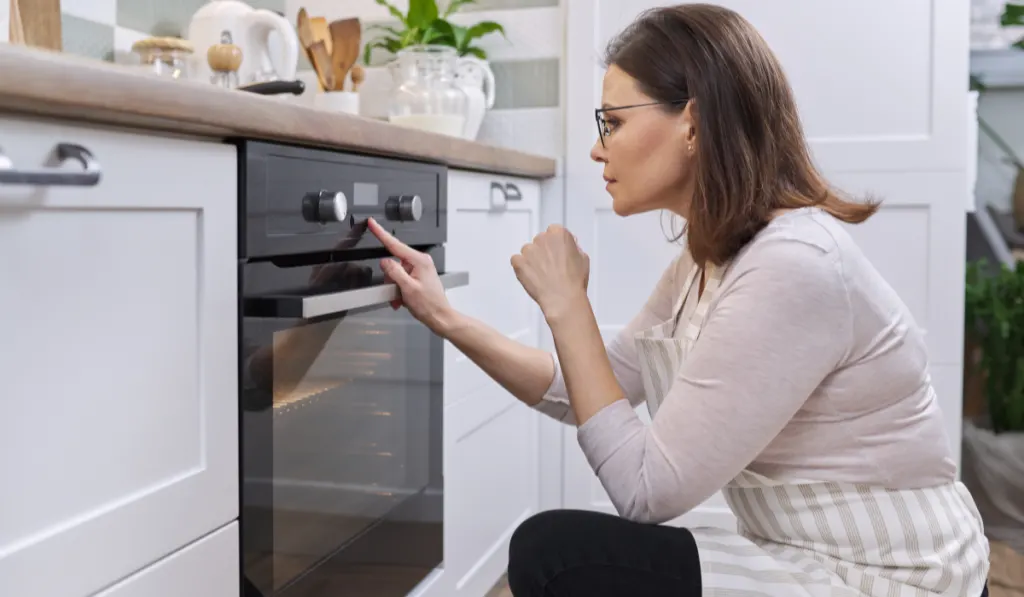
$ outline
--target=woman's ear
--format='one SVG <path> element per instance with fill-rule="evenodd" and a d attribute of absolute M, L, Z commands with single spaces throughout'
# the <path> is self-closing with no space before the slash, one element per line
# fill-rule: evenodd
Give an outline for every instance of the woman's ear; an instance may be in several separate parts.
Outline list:
<path fill-rule="evenodd" d="M 688 152 L 691 156 L 696 150 L 697 144 L 696 107 L 691 99 L 686 105 L 680 116 L 680 131 Z"/>

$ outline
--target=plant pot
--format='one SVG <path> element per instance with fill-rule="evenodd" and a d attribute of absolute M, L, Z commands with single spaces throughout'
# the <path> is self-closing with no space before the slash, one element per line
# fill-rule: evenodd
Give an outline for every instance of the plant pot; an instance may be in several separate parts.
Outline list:
<path fill-rule="evenodd" d="M 1005 543 L 1018 552 L 1024 553 L 1024 432 L 993 433 L 985 418 L 965 418 L 963 428 L 962 473 L 963 482 L 970 491 L 983 520 L 986 535 L 990 538 Z"/>

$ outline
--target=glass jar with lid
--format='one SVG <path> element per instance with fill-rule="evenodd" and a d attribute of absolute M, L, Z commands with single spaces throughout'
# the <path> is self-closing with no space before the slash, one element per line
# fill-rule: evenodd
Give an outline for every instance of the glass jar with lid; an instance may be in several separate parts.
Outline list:
<path fill-rule="evenodd" d="M 188 63 L 193 52 L 193 45 L 186 40 L 173 37 L 151 37 L 135 42 L 132 46 L 132 51 L 139 56 L 141 65 L 149 72 L 158 75 L 178 79 L 187 79 L 189 75 Z"/>
<path fill-rule="evenodd" d="M 389 102 L 389 121 L 398 125 L 459 137 L 463 136 L 468 110 L 468 96 L 457 84 L 455 75 L 458 57 L 453 47 L 435 45 L 418 45 L 399 50 L 395 60 L 388 65 L 394 83 Z"/>

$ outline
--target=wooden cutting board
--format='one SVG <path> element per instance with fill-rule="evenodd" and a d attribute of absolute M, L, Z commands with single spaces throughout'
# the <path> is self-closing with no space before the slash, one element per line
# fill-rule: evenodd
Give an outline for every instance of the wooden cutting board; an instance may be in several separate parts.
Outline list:
<path fill-rule="evenodd" d="M 60 0 L 10 0 L 10 43 L 19 43 L 30 46 L 58 51 L 62 51 L 62 38 Z"/>

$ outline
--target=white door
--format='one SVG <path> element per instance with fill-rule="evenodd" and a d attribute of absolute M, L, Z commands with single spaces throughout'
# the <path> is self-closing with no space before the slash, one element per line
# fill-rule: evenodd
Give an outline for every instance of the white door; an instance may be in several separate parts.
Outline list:
<path fill-rule="evenodd" d="M 443 580 L 435 583 L 428 595 L 477 597 L 486 593 L 506 569 L 509 538 L 520 522 L 539 510 L 539 433 L 542 415 L 520 403 L 453 346 L 445 342 L 444 413 L 445 540 Z M 539 183 L 505 176 L 454 171 L 449 173 L 448 206 L 448 240 L 445 250 L 447 271 L 469 271 L 469 285 L 448 294 L 453 307 L 494 327 L 509 337 L 529 346 L 539 345 L 540 310 L 519 285 L 508 259 L 539 232 Z"/>
<path fill-rule="evenodd" d="M 967 191 L 966 132 L 969 0 L 864 0 L 860 2 L 721 0 L 717 3 L 737 10 L 757 27 L 779 57 L 793 85 L 813 155 L 828 177 L 838 186 L 853 192 L 869 191 L 885 199 L 881 213 L 852 232 L 876 266 L 901 295 L 928 334 L 933 379 L 946 414 L 951 440 L 958 450 L 960 440 L 964 249 L 964 195 Z M 600 104 L 601 77 L 600 59 L 607 41 L 644 9 L 675 2 L 608 0 L 568 0 L 567 59 L 567 224 L 593 258 L 590 291 L 601 330 L 608 339 L 635 314 L 678 249 L 663 240 L 658 213 L 620 219 L 611 210 L 611 200 L 603 188 L 600 166 L 589 161 L 589 151 L 597 136 L 592 109 Z M 613 507 L 579 450 L 573 429 L 565 432 L 565 506 L 614 512 Z M 719 494 L 676 524 L 731 524 L 731 517 Z"/>
<path fill-rule="evenodd" d="M 0 596 L 90 596 L 238 517 L 236 153 L 233 146 L 73 126 L 62 123 L 0 117 L 0 147 L 16 169 L 58 169 L 64 177 L 83 169 L 71 159 L 61 167 L 53 162 L 57 143 L 76 143 L 92 153 L 102 176 L 96 186 L 0 185 L 0 324 L 5 338 L 0 344 L 0 532 Z"/>

